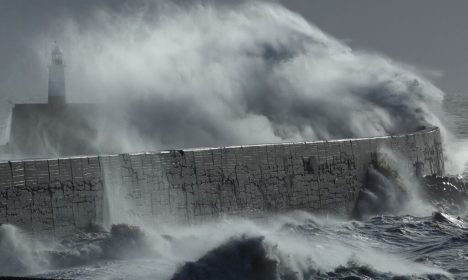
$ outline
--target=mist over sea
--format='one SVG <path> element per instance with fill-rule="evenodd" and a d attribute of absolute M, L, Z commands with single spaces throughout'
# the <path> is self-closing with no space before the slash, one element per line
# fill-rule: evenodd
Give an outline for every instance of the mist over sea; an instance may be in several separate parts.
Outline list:
<path fill-rule="evenodd" d="M 114 14 L 108 11 L 99 12 L 84 26 L 68 20 L 62 40 L 65 44 L 70 92 L 98 95 L 100 100 L 120 100 L 96 124 L 101 135 L 92 141 L 98 150 L 122 151 L 156 150 L 162 148 L 189 147 L 375 136 L 409 132 L 428 125 L 439 125 L 444 137 L 444 147 L 451 172 L 468 160 L 468 93 L 444 93 L 416 71 L 380 55 L 352 49 L 342 42 L 328 35 L 299 16 L 275 4 L 245 4 L 237 7 L 195 6 L 187 10 L 171 7 L 145 13 Z M 295 211 L 281 215 L 270 215 L 257 219 L 226 217 L 196 225 L 164 224 L 149 226 L 128 213 L 116 213 L 104 223 L 110 227 L 95 226 L 87 231 L 62 240 L 46 240 L 32 237 L 13 225 L 0 225 L 0 275 L 68 279 L 113 279 L 238 280 L 271 279 L 292 280 L 315 279 L 468 279 L 468 217 L 465 210 L 450 213 L 416 196 L 395 204 L 384 214 L 374 215 L 367 213 L 361 221 Z M 106 185 L 109 209 L 124 208 L 125 198 Z M 136 120 L 144 121 L 150 128 L 144 136 L 134 133 L 132 123 Z M 7 105 L 1 111 L 0 129 L 8 127 L 11 106 Z M 135 99 L 142 101 L 146 110 L 126 106 Z M 229 40 L 217 40 L 221 31 L 230 34 Z M 409 189 L 418 187 L 409 183 Z"/>
<path fill-rule="evenodd" d="M 457 93 L 452 93 L 446 94 L 444 102 L 444 109 L 445 115 L 449 128 L 456 136 L 454 140 L 456 145 L 462 147 L 459 151 L 461 157 L 465 158 L 465 163 L 468 156 L 466 150 L 468 146 L 468 92 L 459 92 Z M 468 178 L 468 166 L 465 166 L 463 174 L 465 178 Z"/>

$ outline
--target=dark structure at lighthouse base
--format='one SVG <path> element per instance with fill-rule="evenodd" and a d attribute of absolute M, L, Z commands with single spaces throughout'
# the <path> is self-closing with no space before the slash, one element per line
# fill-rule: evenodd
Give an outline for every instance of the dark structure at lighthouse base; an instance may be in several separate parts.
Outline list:
<path fill-rule="evenodd" d="M 63 156 L 68 155 L 76 155 L 76 150 L 83 154 L 95 154 L 99 151 L 93 146 L 93 141 L 97 134 L 96 128 L 92 127 L 92 120 L 96 120 L 99 108 L 96 104 L 64 104 L 60 97 L 53 98 L 50 104 L 16 104 L 13 111 L 9 149 L 12 153 L 22 157 L 48 157 L 51 155 Z"/>
<path fill-rule="evenodd" d="M 66 105 L 66 100 L 65 96 L 49 96 L 48 99 L 48 104 L 56 106 L 61 105 Z"/>

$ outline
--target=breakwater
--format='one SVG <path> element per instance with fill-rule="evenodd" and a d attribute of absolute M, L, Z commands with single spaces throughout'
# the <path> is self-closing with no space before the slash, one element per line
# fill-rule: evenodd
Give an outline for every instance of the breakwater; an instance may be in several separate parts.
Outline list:
<path fill-rule="evenodd" d="M 68 158 L 13 161 L 0 163 L 0 223 L 10 223 L 35 234 L 59 237 L 74 233 L 87 227 L 91 222 L 104 223 L 113 212 L 111 206 L 130 213 L 134 219 L 150 223 L 165 221 L 195 222 L 222 215 L 253 215 L 266 212 L 282 212 L 297 209 L 315 212 L 346 215 L 351 212 L 364 182 L 368 168 L 382 147 L 406 158 L 405 164 L 417 174 L 444 174 L 444 161 L 440 133 L 436 127 L 409 134 L 395 136 L 327 141 L 290 143 L 166 151 L 147 153 L 76 157 Z M 123 204 L 108 203 L 115 195 L 124 199 Z"/>

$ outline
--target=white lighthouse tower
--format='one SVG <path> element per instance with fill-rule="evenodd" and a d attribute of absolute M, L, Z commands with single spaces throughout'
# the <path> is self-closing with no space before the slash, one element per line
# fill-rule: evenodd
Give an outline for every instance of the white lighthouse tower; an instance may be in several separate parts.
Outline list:
<path fill-rule="evenodd" d="M 52 51 L 51 62 L 49 66 L 49 73 L 48 96 L 48 104 L 66 104 L 65 77 L 65 65 L 63 59 L 63 54 L 61 50 L 55 42 L 55 46 Z"/>

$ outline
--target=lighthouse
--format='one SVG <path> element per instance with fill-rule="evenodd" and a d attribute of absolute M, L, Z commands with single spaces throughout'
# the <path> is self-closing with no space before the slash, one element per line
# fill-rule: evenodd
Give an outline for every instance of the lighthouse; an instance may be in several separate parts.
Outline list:
<path fill-rule="evenodd" d="M 66 104 L 65 77 L 65 65 L 63 59 L 63 54 L 56 42 L 55 46 L 52 51 L 51 56 L 51 63 L 49 66 L 49 73 L 48 96 L 48 104 Z"/>

